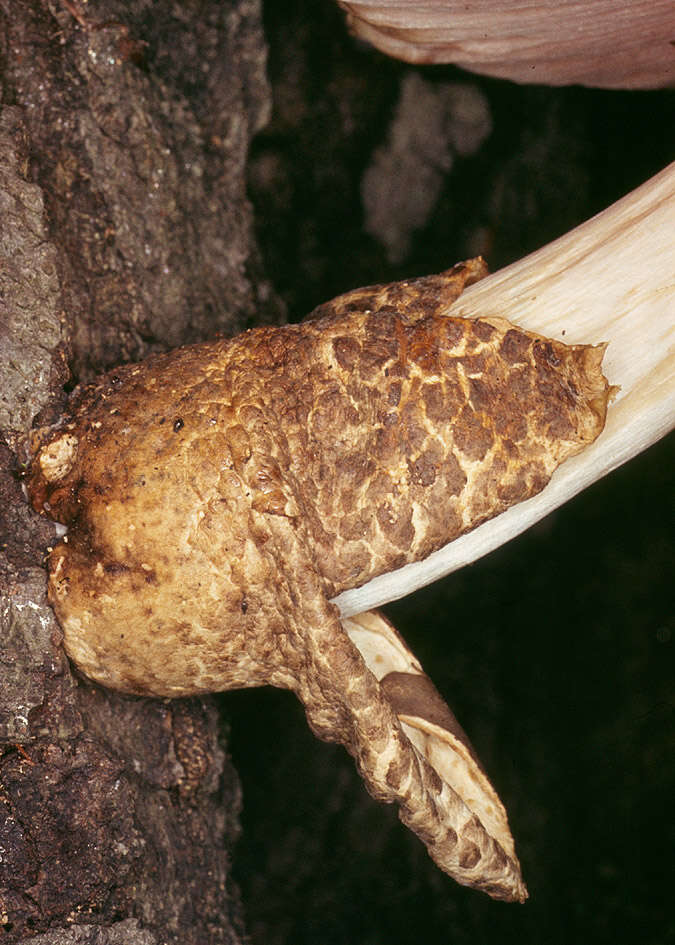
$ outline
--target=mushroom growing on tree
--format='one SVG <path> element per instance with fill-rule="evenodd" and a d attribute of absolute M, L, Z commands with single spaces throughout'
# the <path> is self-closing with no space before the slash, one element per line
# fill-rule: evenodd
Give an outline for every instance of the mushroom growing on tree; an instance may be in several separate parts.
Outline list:
<path fill-rule="evenodd" d="M 391 625 L 371 609 L 489 550 L 666 432 L 673 423 L 672 371 L 674 218 L 675 166 L 565 238 L 486 280 L 482 261 L 461 264 L 438 276 L 357 290 L 326 304 L 300 325 L 257 329 L 232 339 L 187 347 L 118 369 L 74 394 L 66 417 L 56 427 L 39 431 L 28 484 L 33 504 L 67 526 L 68 533 L 50 555 L 50 598 L 63 628 L 67 651 L 85 673 L 103 684 L 132 693 L 169 696 L 264 684 L 292 689 L 304 703 L 310 727 L 321 738 L 345 744 L 374 797 L 399 804 L 401 819 L 423 839 L 437 864 L 460 882 L 502 899 L 527 898 L 503 807 L 451 712 Z M 608 398 L 617 396 L 603 434 Z M 607 341 L 606 369 L 612 388 L 600 371 Z M 543 327 L 568 343 L 542 336 Z"/>

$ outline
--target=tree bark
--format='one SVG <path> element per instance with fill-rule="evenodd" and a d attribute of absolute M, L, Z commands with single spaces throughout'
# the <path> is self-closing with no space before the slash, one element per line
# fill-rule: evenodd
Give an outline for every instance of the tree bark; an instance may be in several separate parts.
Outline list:
<path fill-rule="evenodd" d="M 257 2 L 211 0 L 186 9 L 185 4 L 70 0 L 0 0 L 0 327 L 2 342 L 0 413 L 0 587 L 2 591 L 0 657 L 0 929 L 4 941 L 127 943 L 234 943 L 242 940 L 241 908 L 230 878 L 229 852 L 238 832 L 240 785 L 223 746 L 216 707 L 210 699 L 159 701 L 127 698 L 104 691 L 75 676 L 62 653 L 60 631 L 46 600 L 43 555 L 56 536 L 53 525 L 30 514 L 19 485 L 24 438 L 33 423 L 53 422 L 69 388 L 112 365 L 221 332 L 233 333 L 251 322 L 278 318 L 279 311 L 262 278 L 245 190 L 246 155 L 251 135 L 266 121 L 270 98 L 264 74 L 265 50 Z"/>

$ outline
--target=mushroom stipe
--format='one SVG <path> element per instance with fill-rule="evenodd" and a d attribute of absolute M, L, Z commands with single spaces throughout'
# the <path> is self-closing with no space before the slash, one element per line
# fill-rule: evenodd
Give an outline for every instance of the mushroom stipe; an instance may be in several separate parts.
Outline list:
<path fill-rule="evenodd" d="M 483 260 L 472 260 L 436 276 L 356 290 L 319 307 L 303 324 L 255 329 L 234 338 L 190 346 L 121 368 L 74 392 L 62 423 L 36 433 L 28 486 L 34 507 L 67 526 L 67 534 L 51 553 L 49 592 L 70 656 L 85 674 L 104 685 L 131 693 L 168 697 L 267 684 L 292 689 L 304 703 L 309 725 L 319 738 L 345 744 L 374 798 L 399 804 L 401 820 L 421 837 L 436 863 L 458 881 L 499 899 L 523 901 L 527 896 L 503 806 L 454 717 L 394 628 L 375 611 L 343 619 L 331 598 L 429 553 L 545 487 L 556 466 L 594 441 L 603 428 L 610 389 L 600 369 L 605 346 L 566 345 L 520 329 L 500 317 L 461 319 L 443 314 L 465 287 L 485 275 Z"/>

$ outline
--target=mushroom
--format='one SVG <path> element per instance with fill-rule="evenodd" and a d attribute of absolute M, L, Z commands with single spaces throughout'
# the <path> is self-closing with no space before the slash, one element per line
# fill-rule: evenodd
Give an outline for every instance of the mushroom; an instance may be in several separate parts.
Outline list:
<path fill-rule="evenodd" d="M 357 290 L 318 308 L 303 324 L 255 329 L 229 340 L 191 346 L 118 369 L 75 393 L 60 425 L 38 432 L 27 484 L 34 506 L 68 527 L 68 533 L 50 554 L 50 598 L 64 631 L 66 649 L 82 671 L 102 684 L 129 692 L 166 697 L 265 684 L 292 689 L 304 703 L 309 725 L 318 737 L 346 745 L 373 797 L 398 804 L 401 819 L 422 838 L 438 865 L 460 882 L 500 899 L 523 901 L 527 896 L 503 807 L 459 725 L 393 627 L 357 595 L 382 596 L 380 582 L 402 565 L 408 588 L 428 580 L 428 571 L 407 576 L 414 562 L 446 554 L 445 570 L 457 565 L 453 547 L 495 524 L 553 491 L 555 504 L 575 490 L 551 475 L 576 461 L 581 486 L 595 473 L 580 465 L 603 428 L 611 388 L 601 372 L 603 334 L 618 351 L 612 362 L 623 398 L 654 435 L 664 426 L 653 420 L 641 343 L 635 339 L 636 370 L 626 362 L 628 306 L 634 302 L 641 327 L 650 305 L 672 304 L 672 273 L 660 244 L 638 265 L 625 250 L 649 214 L 664 233 L 673 170 L 578 232 L 490 279 L 481 260 L 461 264 L 437 276 Z M 527 324 L 542 303 L 543 319 L 572 344 L 546 338 Z M 590 465 L 598 474 L 625 458 L 610 429 L 611 458 Z M 563 287 L 568 313 L 561 312 L 551 286 Z M 523 328 L 503 317 L 518 312 Z M 616 290 L 625 265 L 627 282 Z"/>
<path fill-rule="evenodd" d="M 609 88 L 658 88 L 675 83 L 675 7 L 671 0 L 585 0 L 539 0 L 525 4 L 520 0 L 478 0 L 471 4 L 447 0 L 337 0 L 346 11 L 351 32 L 389 55 L 413 63 L 452 63 L 475 72 L 512 80 L 557 85 L 581 84 Z"/>

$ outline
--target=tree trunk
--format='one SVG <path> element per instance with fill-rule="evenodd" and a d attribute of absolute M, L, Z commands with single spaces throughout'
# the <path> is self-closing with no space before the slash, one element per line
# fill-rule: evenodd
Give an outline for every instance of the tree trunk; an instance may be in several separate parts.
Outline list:
<path fill-rule="evenodd" d="M 76 677 L 62 654 L 60 631 L 45 597 L 44 550 L 56 539 L 53 525 L 30 514 L 19 487 L 22 441 L 32 422 L 53 422 L 70 386 L 120 362 L 277 316 L 257 262 L 244 176 L 249 139 L 269 113 L 269 94 L 264 74 L 265 52 L 257 2 L 208 0 L 195 6 L 108 0 L 0 0 L 0 320 L 2 352 L 0 391 L 1 586 L 0 715 L 0 933 L 4 941 L 64 942 L 129 943 L 234 943 L 242 940 L 241 909 L 230 879 L 229 851 L 238 832 L 240 785 L 222 743 L 217 711 L 209 698 L 170 702 L 120 697 Z"/>

